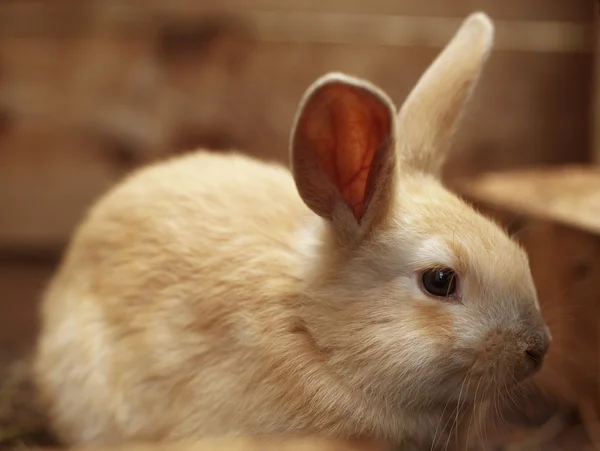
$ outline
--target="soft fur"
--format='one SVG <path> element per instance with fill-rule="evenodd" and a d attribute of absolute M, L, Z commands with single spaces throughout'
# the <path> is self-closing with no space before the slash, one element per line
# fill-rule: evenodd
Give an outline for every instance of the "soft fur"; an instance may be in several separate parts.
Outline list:
<path fill-rule="evenodd" d="M 300 105 L 291 136 L 291 170 L 236 154 L 191 153 L 138 171 L 97 202 L 75 234 L 62 265 L 43 299 L 42 328 L 36 359 L 37 383 L 58 434 L 70 444 L 107 444 L 135 440 L 164 441 L 223 435 L 286 435 L 313 434 L 347 438 L 374 438 L 393 444 L 432 449 L 463 445 L 470 429 L 475 406 L 533 373 L 536 367 L 524 353 L 529 348 L 542 358 L 549 340 L 524 252 L 501 230 L 443 187 L 438 178 L 452 135 L 492 45 L 493 27 L 486 15 L 479 13 L 470 16 L 418 83 L 398 114 L 389 97 L 368 82 L 342 74 L 327 74 L 309 88 Z M 460 295 L 456 299 L 432 298 L 420 288 L 420 271 L 437 266 L 450 266 L 458 274 Z"/>
<path fill-rule="evenodd" d="M 334 440 L 322 438 L 260 438 L 236 437 L 232 438 L 206 439 L 192 440 L 184 443 L 180 442 L 154 443 L 125 443 L 108 446 L 85 446 L 73 447 L 68 451 L 390 451 L 384 446 L 368 443 L 351 442 L 342 440 Z M 33 449 L 29 451 L 45 451 Z"/>

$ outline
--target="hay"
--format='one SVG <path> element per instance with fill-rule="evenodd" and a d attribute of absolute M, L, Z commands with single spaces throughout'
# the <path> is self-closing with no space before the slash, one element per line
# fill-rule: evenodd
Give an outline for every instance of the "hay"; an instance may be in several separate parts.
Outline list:
<path fill-rule="evenodd" d="M 29 358 L 25 357 L 12 362 L 4 363 L 0 368 L 0 451 L 17 449 L 27 447 L 57 446 L 58 442 L 48 430 L 47 422 L 37 401 L 31 377 L 31 367 Z"/>

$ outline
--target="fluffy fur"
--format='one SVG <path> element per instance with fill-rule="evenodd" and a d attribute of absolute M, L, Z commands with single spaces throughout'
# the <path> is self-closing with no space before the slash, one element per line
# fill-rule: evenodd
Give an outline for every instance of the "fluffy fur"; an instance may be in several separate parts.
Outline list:
<path fill-rule="evenodd" d="M 165 441 L 224 435 L 286 435 L 313 434 L 347 438 L 375 438 L 391 444 L 435 449 L 464 444 L 475 406 L 496 390 L 505 389 L 536 371 L 527 350 L 542 358 L 550 338 L 539 310 L 526 255 L 505 233 L 443 187 L 437 178 L 453 132 L 492 46 L 493 26 L 483 13 L 471 15 L 416 86 L 398 114 L 389 97 L 368 82 L 341 74 L 327 74 L 310 87 L 302 100 L 291 136 L 291 170 L 236 154 L 213 154 L 201 151 L 139 170 L 97 202 L 77 231 L 59 270 L 43 299 L 41 332 L 36 357 L 36 380 L 57 432 L 69 444 L 108 444 L 136 440 Z M 427 296 L 420 284 L 421 271 L 437 266 L 451 266 L 459 278 L 457 299 Z"/>
<path fill-rule="evenodd" d="M 159 443 L 130 443 L 108 446 L 88 446 L 74 447 L 70 451 L 390 451 L 384 446 L 367 443 L 361 443 L 319 438 L 280 438 L 260 439 L 244 437 L 246 438 L 234 438 L 194 440 L 184 443 L 179 442 Z"/>

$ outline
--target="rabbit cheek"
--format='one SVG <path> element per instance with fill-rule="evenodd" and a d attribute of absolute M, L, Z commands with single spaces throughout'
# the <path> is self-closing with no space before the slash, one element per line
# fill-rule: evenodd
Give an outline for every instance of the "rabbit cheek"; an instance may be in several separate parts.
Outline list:
<path fill-rule="evenodd" d="M 518 352 L 516 344 L 501 329 L 490 331 L 483 339 L 480 353 L 478 354 L 473 367 L 473 373 L 481 381 L 479 385 L 488 387 L 497 390 L 507 386 L 513 381 L 513 374 L 518 362 L 517 356 Z"/>
<path fill-rule="evenodd" d="M 444 351 L 453 347 L 455 338 L 453 333 L 454 327 L 454 320 L 450 312 L 442 304 L 428 303 L 420 303 L 416 305 L 415 319 L 417 324 L 417 328 L 421 331 L 422 335 L 427 337 L 431 340 L 431 344 L 436 351 Z"/>

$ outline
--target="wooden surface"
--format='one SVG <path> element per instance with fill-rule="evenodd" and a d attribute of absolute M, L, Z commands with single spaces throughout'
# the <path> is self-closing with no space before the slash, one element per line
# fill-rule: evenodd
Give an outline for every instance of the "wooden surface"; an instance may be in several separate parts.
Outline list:
<path fill-rule="evenodd" d="M 553 21 L 562 20 L 575 22 L 580 21 L 593 21 L 593 13 L 597 11 L 594 0 L 526 0 L 505 0 L 501 2 L 494 0 L 432 0 L 425 1 L 419 0 L 308 0 L 222 0 L 219 5 L 235 9 L 251 9 L 320 12 L 345 11 L 353 13 L 370 14 L 376 13 L 391 14 L 404 14 L 416 16 L 460 17 L 477 10 L 482 10 L 498 19 L 509 20 L 533 20 L 538 21 L 549 20 Z M 179 0 L 171 10 L 177 8 L 203 11 L 210 7 L 210 3 L 187 0 Z M 147 4 L 164 5 L 163 0 L 149 0 Z"/>
<path fill-rule="evenodd" d="M 470 197 L 482 202 L 511 211 L 554 221 L 600 236 L 600 166 L 587 166 L 569 165 L 563 166 L 490 173 L 459 183 L 459 189 Z"/>
<path fill-rule="evenodd" d="M 592 110 L 590 116 L 592 140 L 592 160 L 595 164 L 600 165 L 600 13 L 594 15 L 594 28 L 593 51 L 594 66 L 593 67 L 593 89 L 592 87 L 593 97 Z M 598 8 L 600 11 L 600 2 L 598 2 Z"/>
<path fill-rule="evenodd" d="M 14 262 L 0 261 L 0 364 L 4 361 L 27 350 L 33 342 L 38 327 L 37 316 L 37 310 L 39 298 L 55 268 L 55 262 Z"/>

